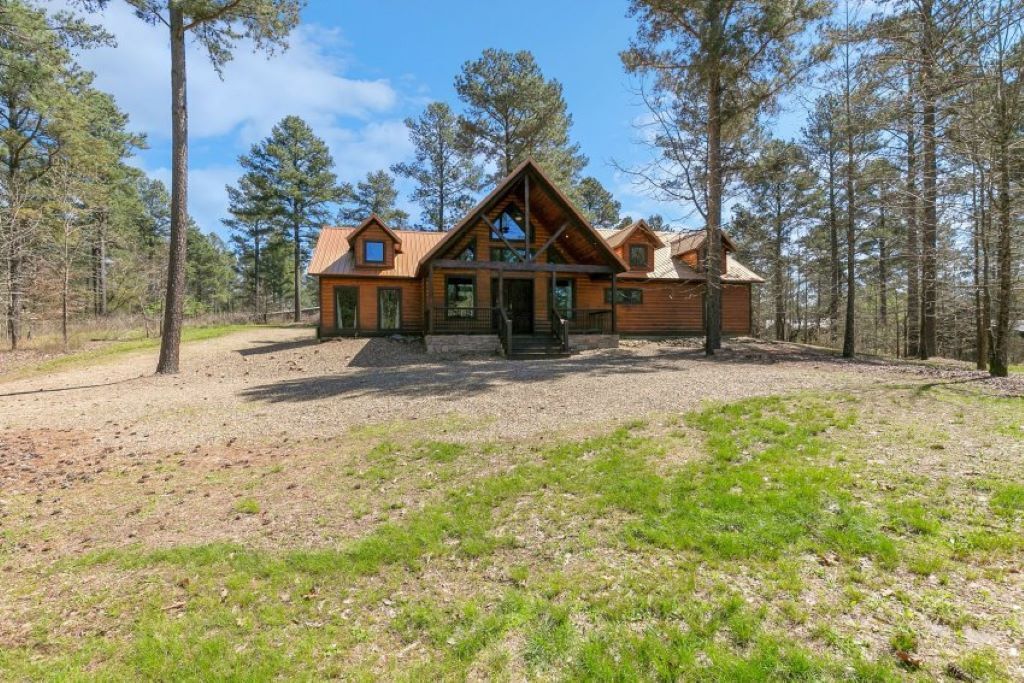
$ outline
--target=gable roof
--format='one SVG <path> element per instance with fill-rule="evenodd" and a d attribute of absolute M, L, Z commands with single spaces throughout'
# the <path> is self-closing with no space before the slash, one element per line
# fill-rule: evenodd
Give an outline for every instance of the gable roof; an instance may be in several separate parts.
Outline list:
<path fill-rule="evenodd" d="M 403 249 L 396 253 L 392 266 L 387 268 L 359 267 L 355 266 L 354 238 L 363 226 L 362 222 L 360 226 L 338 227 L 324 226 L 319 235 L 307 271 L 308 275 L 346 275 L 409 278 L 415 277 L 417 269 L 425 254 L 439 241 L 445 237 L 445 233 L 407 230 L 390 230 L 402 241 Z"/>
<path fill-rule="evenodd" d="M 685 232 L 687 233 L 676 233 L 673 239 L 670 240 L 672 248 L 672 255 L 678 255 L 699 249 L 704 243 L 706 239 L 706 231 L 702 229 Z M 724 246 L 733 251 L 737 250 L 735 244 L 725 231 L 721 231 L 722 241 Z"/>
<path fill-rule="evenodd" d="M 645 220 L 641 219 L 622 229 L 615 232 L 610 237 L 606 237 L 606 241 L 613 247 L 619 246 L 628 239 L 638 230 L 643 230 L 653 237 L 658 249 L 665 246 L 665 244 L 655 231 L 647 224 Z"/>
<path fill-rule="evenodd" d="M 360 223 L 347 238 L 350 245 L 354 244 L 357 236 L 370 226 L 375 224 L 381 228 L 394 240 L 396 247 L 396 252 L 401 252 L 402 239 L 393 229 L 389 228 L 383 220 L 375 213 L 373 213 Z"/>
<path fill-rule="evenodd" d="M 634 271 L 620 274 L 619 279 L 624 282 L 629 279 L 706 281 L 706 274 L 692 268 L 684 260 L 675 257 L 684 252 L 675 252 L 675 240 L 680 238 L 679 233 L 660 231 L 652 231 L 665 246 L 655 249 L 651 270 L 647 273 Z M 733 254 L 726 254 L 726 268 L 722 278 L 725 283 L 764 283 L 762 278 L 734 258 Z M 612 230 L 598 230 L 600 234 L 610 241 L 618 231 Z M 682 236 L 689 237 L 689 233 Z"/>
<path fill-rule="evenodd" d="M 566 208 L 570 214 L 579 224 L 583 230 L 593 235 L 595 245 L 604 252 L 610 262 L 614 263 L 621 271 L 628 270 L 627 266 L 601 235 L 589 222 L 575 205 L 556 185 L 531 158 L 527 158 L 508 175 L 483 199 L 466 214 L 424 257 L 421 263 L 421 268 L 473 226 L 478 219 L 525 174 L 529 172 L 534 173 Z"/>

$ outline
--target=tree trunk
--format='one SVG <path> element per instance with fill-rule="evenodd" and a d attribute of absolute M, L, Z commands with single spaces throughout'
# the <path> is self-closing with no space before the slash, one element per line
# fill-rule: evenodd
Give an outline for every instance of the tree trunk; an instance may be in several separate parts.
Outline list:
<path fill-rule="evenodd" d="M 297 221 L 293 226 L 294 251 L 293 255 L 294 283 L 293 303 L 294 307 L 293 315 L 293 319 L 296 323 L 300 322 L 301 313 L 300 292 L 300 268 L 301 258 L 300 227 Z"/>
<path fill-rule="evenodd" d="M 161 343 L 157 374 L 174 374 L 178 372 L 185 294 L 185 272 L 186 266 L 188 214 L 187 207 L 188 151 L 186 81 L 185 32 L 182 10 L 177 4 L 171 4 L 169 13 L 171 57 L 172 177 L 168 276 Z"/>
<path fill-rule="evenodd" d="M 908 79 L 907 133 L 905 200 L 903 209 L 906 226 L 907 284 L 906 345 L 906 356 L 911 358 L 920 356 L 920 294 L 919 285 L 920 259 L 917 224 L 916 153 L 916 143 L 912 94 L 913 90 L 912 81 Z"/>
<path fill-rule="evenodd" d="M 69 304 L 70 272 L 71 268 L 70 259 L 70 252 L 69 237 L 67 229 L 67 225 L 65 225 L 65 231 L 63 243 L 62 286 L 61 298 L 62 316 L 62 340 L 63 350 L 66 354 L 69 349 Z"/>
<path fill-rule="evenodd" d="M 998 286 L 999 298 L 991 344 L 990 375 L 1000 377 L 1006 377 L 1008 373 L 1009 359 L 1009 334 L 1012 303 L 1012 228 L 1010 204 L 1010 149 L 1008 129 L 1005 113 L 1005 102 L 1000 101 L 1001 114 L 1000 121 L 1002 128 L 998 151 L 998 193 L 996 210 L 998 215 L 998 242 L 997 253 L 999 276 Z"/>
<path fill-rule="evenodd" d="M 708 92 L 708 117 L 707 128 L 708 138 L 707 179 L 708 197 L 707 201 L 706 250 L 705 339 L 705 355 L 711 355 L 721 347 L 721 313 L 722 309 L 721 266 L 722 247 L 720 230 L 723 187 L 721 155 L 721 89 L 717 74 L 711 77 Z"/>
<path fill-rule="evenodd" d="M 922 43 L 922 76 L 919 82 L 922 95 L 922 116 L 923 192 L 921 243 L 922 264 L 921 275 L 921 336 L 919 358 L 926 359 L 934 355 L 936 351 L 937 223 L 937 178 L 936 99 L 934 81 L 934 20 L 931 0 L 923 0 L 921 7 L 923 28 Z"/>
<path fill-rule="evenodd" d="M 841 271 L 839 251 L 838 224 L 838 218 L 835 181 L 835 155 L 834 132 L 831 121 L 829 127 L 828 184 L 829 218 L 830 274 L 829 303 L 829 336 L 830 346 L 834 347 L 838 340 L 839 315 L 841 280 Z"/>
<path fill-rule="evenodd" d="M 258 234 L 254 237 L 254 313 L 258 320 L 260 310 L 260 293 L 261 289 L 260 284 L 260 238 Z"/>
<path fill-rule="evenodd" d="M 842 356 L 851 359 L 855 353 L 855 252 L 856 240 L 855 229 L 856 207 L 854 177 L 855 169 L 855 153 L 851 95 L 851 67 L 849 61 L 849 44 L 846 49 L 844 102 L 845 116 L 844 137 L 846 152 L 845 186 L 847 203 L 846 222 L 846 310 Z"/>
<path fill-rule="evenodd" d="M 784 228 L 782 224 L 781 212 L 778 207 L 779 203 L 776 199 L 775 233 L 773 243 L 774 252 L 773 257 L 774 262 L 773 275 L 773 288 L 775 315 L 775 338 L 779 341 L 787 340 L 786 319 L 786 312 L 784 288 L 783 255 Z"/>
<path fill-rule="evenodd" d="M 986 297 L 982 294 L 981 259 L 981 237 L 983 229 L 985 211 L 984 172 L 976 161 L 972 170 L 972 195 L 974 223 L 972 233 L 972 246 L 973 254 L 972 275 L 974 290 L 975 328 L 975 360 L 977 369 L 982 370 L 988 369 L 988 334 L 983 304 Z"/>
<path fill-rule="evenodd" d="M 888 274 L 888 247 L 886 238 L 883 236 L 878 239 L 879 257 L 879 319 L 883 343 L 887 336 L 888 318 L 888 288 L 887 284 Z M 881 229 L 885 230 L 884 221 L 884 211 L 883 209 Z"/>
<path fill-rule="evenodd" d="M 10 249 L 10 255 L 8 259 L 9 283 L 8 334 L 12 350 L 18 350 L 21 335 L 21 313 L 22 303 L 21 280 L 21 257 L 17 242 L 18 237 L 15 231 L 12 231 Z"/>

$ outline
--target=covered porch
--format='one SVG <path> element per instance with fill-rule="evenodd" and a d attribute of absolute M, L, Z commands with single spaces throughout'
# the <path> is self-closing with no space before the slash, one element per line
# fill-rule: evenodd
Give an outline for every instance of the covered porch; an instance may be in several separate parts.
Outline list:
<path fill-rule="evenodd" d="M 527 348 L 549 340 L 551 346 L 565 353 L 590 348 L 617 346 L 618 332 L 616 305 L 617 276 L 615 267 L 594 264 L 558 264 L 533 261 L 517 262 L 472 261 L 439 259 L 428 268 L 424 316 L 428 349 L 438 346 L 452 348 L 496 346 L 509 358 Z M 449 338 L 458 335 L 491 338 L 477 340 L 453 341 Z"/>

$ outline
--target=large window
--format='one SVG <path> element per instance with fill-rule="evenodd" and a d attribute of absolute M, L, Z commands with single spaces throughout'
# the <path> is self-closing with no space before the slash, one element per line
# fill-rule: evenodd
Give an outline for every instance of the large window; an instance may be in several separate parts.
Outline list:
<path fill-rule="evenodd" d="M 629 262 L 631 267 L 644 267 L 648 266 L 648 249 L 647 245 L 639 244 L 634 244 L 629 246 Z"/>
<path fill-rule="evenodd" d="M 513 263 L 526 260 L 528 251 L 524 249 L 518 249 L 514 250 L 507 247 L 493 247 L 490 251 L 490 260 L 496 262 Z"/>
<path fill-rule="evenodd" d="M 616 291 L 617 304 L 634 305 L 638 305 L 643 303 L 643 290 L 636 288 L 618 288 Z M 611 304 L 611 288 L 605 288 L 604 293 L 605 304 Z"/>
<path fill-rule="evenodd" d="M 396 288 L 378 288 L 378 328 L 382 330 L 397 330 L 401 328 L 401 290 Z"/>
<path fill-rule="evenodd" d="M 514 204 L 509 204 L 504 211 L 499 217 L 492 228 L 491 234 L 492 240 L 500 240 L 502 235 L 508 242 L 521 242 L 527 240 L 527 228 L 524 215 L 520 209 Z"/>
<path fill-rule="evenodd" d="M 358 326 L 358 289 L 354 287 L 340 286 L 335 288 L 335 325 L 338 330 L 355 330 Z"/>
<path fill-rule="evenodd" d="M 554 295 L 554 305 L 556 310 L 564 317 L 570 317 L 574 306 L 575 297 L 574 288 L 574 281 L 571 279 L 558 279 L 555 284 Z"/>
<path fill-rule="evenodd" d="M 475 292 L 475 279 L 470 276 L 447 276 L 446 280 L 445 301 L 445 306 L 447 310 L 447 318 L 474 318 L 476 301 Z"/>
<path fill-rule="evenodd" d="M 385 244 L 381 241 L 376 241 L 368 240 L 364 242 L 364 262 L 369 263 L 383 263 L 385 259 Z"/>

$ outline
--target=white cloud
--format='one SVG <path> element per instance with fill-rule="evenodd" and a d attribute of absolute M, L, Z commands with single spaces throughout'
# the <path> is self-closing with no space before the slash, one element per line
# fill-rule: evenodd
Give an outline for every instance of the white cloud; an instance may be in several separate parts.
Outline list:
<path fill-rule="evenodd" d="M 289 113 L 305 117 L 313 126 L 329 125 L 344 116 L 361 120 L 394 107 L 399 97 L 388 81 L 351 79 L 341 75 L 347 65 L 333 52 L 344 45 L 339 31 L 303 24 L 292 34 L 289 49 L 271 57 L 252 52 L 250 43 L 240 43 L 220 80 L 199 44 L 190 41 L 187 52 L 190 139 L 200 139 L 238 133 L 241 143 L 249 143 L 265 135 L 273 124 Z M 103 25 L 117 37 L 118 47 L 93 49 L 80 56 L 82 64 L 97 74 L 96 86 L 115 95 L 119 103 L 131 116 L 132 124 L 158 140 L 170 137 L 169 103 L 170 55 L 165 26 L 142 23 L 123 3 L 110 4 L 102 16 Z"/>
<path fill-rule="evenodd" d="M 347 46 L 340 31 L 306 23 L 297 28 L 289 39 L 289 49 L 269 57 L 251 51 L 251 43 L 239 43 L 220 80 L 200 46 L 190 41 L 187 51 L 190 155 L 189 210 L 203 230 L 224 232 L 220 220 L 226 216 L 227 198 L 223 188 L 241 175 L 235 158 L 265 136 L 282 117 L 293 114 L 302 117 L 330 147 L 340 181 L 355 181 L 370 171 L 386 167 L 409 156 L 412 149 L 399 109 L 417 101 L 420 85 L 405 76 L 399 80 L 412 94 L 411 98 L 402 97 L 387 79 L 367 80 L 345 76 L 348 66 L 342 56 Z M 131 129 L 146 133 L 155 150 L 132 162 L 146 167 L 150 175 L 169 184 L 168 160 L 154 160 L 154 155 L 168 147 L 170 135 L 170 54 L 165 25 L 149 25 L 135 17 L 125 3 L 111 3 L 95 20 L 116 36 L 119 45 L 86 51 L 78 57 L 82 65 L 96 74 L 95 87 L 114 94 L 120 107 L 129 114 Z"/>

